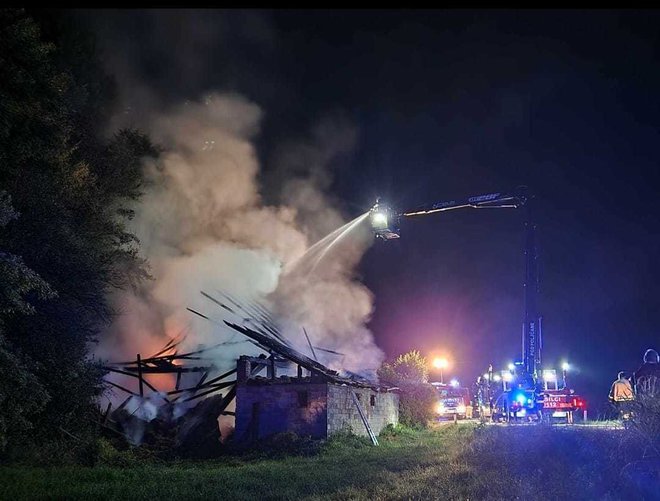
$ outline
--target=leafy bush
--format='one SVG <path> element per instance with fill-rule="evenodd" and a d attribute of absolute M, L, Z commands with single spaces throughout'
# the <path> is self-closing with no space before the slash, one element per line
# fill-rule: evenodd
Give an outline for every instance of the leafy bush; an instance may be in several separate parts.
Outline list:
<path fill-rule="evenodd" d="M 633 402 L 631 402 L 631 419 L 627 431 L 626 438 L 632 443 L 638 444 L 644 451 L 644 458 L 653 457 L 660 465 L 660 394 L 638 394 Z"/>
<path fill-rule="evenodd" d="M 419 436 L 419 432 L 415 429 L 405 425 L 401 424 L 396 425 L 390 424 L 383 429 L 379 435 L 379 438 L 389 440 L 395 440 L 404 439 L 413 440 Z"/>
<path fill-rule="evenodd" d="M 415 428 L 422 428 L 427 426 L 434 416 L 434 406 L 437 401 L 437 395 L 433 386 L 427 383 L 421 383 L 417 384 L 410 384 L 400 387 L 401 391 L 400 393 L 399 418 L 401 424 Z"/>
<path fill-rule="evenodd" d="M 124 450 L 117 448 L 108 440 L 102 437 L 98 442 L 98 462 L 100 465 L 117 467 L 134 467 L 139 465 L 144 462 L 144 458 L 140 456 L 137 448 L 130 447 Z"/>
<path fill-rule="evenodd" d="M 398 387 L 400 391 L 399 420 L 404 425 L 412 427 L 426 427 L 433 418 L 434 414 L 434 406 L 437 400 L 435 389 L 428 382 L 428 362 L 418 351 L 414 350 L 397 357 L 392 363 L 384 363 L 379 370 L 378 374 L 382 382 Z"/>

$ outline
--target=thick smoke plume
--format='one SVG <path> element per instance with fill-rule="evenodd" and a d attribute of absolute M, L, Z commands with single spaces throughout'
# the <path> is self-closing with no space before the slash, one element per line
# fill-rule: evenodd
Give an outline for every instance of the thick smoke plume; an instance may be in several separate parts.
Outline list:
<path fill-rule="evenodd" d="M 98 355 L 111 359 L 134 359 L 136 353 L 151 356 L 172 337 L 187 333 L 182 349 L 213 345 L 231 339 L 239 342 L 215 351 L 214 363 L 220 368 L 231 368 L 239 354 L 258 354 L 259 350 L 225 327 L 197 318 L 185 309 L 190 307 L 219 319 L 224 315 L 221 309 L 200 295 L 201 289 L 210 293 L 220 289 L 240 298 L 258 299 L 267 305 L 279 319 L 286 335 L 303 353 L 310 354 L 301 328 L 305 327 L 314 345 L 346 354 L 342 357 L 318 351 L 319 359 L 330 366 L 363 373 L 378 366 L 383 356 L 366 327 L 372 311 L 372 295 L 356 278 L 354 268 L 372 239 L 364 224 L 358 225 L 318 261 L 319 253 L 305 253 L 312 244 L 346 222 L 326 193 L 332 177 L 328 165 L 334 157 L 350 150 L 356 132 L 341 119 L 325 120 L 313 131 L 309 142 L 284 145 L 277 161 L 281 181 L 281 206 L 266 206 L 261 198 L 259 182 L 260 168 L 254 145 L 263 111 L 257 105 L 236 94 L 210 94 L 198 102 L 189 102 L 141 117 L 141 125 L 165 151 L 158 160 L 145 166 L 147 182 L 144 197 L 136 208 L 132 229 L 141 241 L 142 254 L 149 260 L 153 277 L 141 290 L 122 292 L 112 299 L 121 314 L 99 344 Z"/>

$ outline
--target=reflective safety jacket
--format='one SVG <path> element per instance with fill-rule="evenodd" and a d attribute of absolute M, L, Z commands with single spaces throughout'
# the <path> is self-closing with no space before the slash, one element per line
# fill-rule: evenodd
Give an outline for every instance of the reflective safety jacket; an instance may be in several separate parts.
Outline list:
<path fill-rule="evenodd" d="M 609 398 L 616 402 L 626 401 L 630 401 L 634 399 L 634 396 L 632 386 L 629 380 L 623 378 L 621 379 L 617 379 L 612 385 Z"/>

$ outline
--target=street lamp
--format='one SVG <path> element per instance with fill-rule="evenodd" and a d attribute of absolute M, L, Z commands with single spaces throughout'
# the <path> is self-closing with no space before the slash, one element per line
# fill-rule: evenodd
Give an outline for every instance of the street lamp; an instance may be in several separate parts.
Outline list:
<path fill-rule="evenodd" d="M 433 363 L 433 367 L 440 370 L 441 383 L 444 383 L 443 376 L 443 370 L 447 368 L 449 364 L 448 360 L 445 358 L 434 358 Z"/>

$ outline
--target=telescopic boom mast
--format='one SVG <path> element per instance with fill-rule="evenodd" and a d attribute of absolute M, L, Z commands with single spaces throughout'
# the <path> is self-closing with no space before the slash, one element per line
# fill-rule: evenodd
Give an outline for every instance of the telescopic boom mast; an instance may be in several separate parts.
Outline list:
<path fill-rule="evenodd" d="M 498 209 L 507 208 L 516 209 L 525 207 L 525 248 L 524 303 L 525 307 L 523 323 L 522 350 L 522 361 L 525 372 L 536 383 L 541 362 L 542 339 L 541 334 L 541 319 L 537 309 L 537 300 L 539 289 L 538 256 L 536 233 L 537 229 L 533 218 L 531 201 L 533 197 L 523 187 L 510 192 L 494 192 L 461 199 L 446 200 L 416 207 L 410 210 L 396 211 L 378 200 L 371 210 L 371 224 L 377 238 L 388 240 L 399 238 L 399 219 L 427 215 L 457 209 Z"/>

